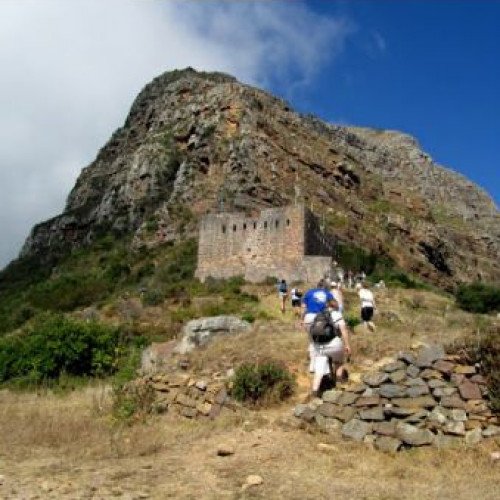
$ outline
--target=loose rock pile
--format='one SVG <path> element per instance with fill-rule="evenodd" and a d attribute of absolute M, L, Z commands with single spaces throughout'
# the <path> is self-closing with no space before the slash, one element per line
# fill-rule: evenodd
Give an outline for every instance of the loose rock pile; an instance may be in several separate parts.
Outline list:
<path fill-rule="evenodd" d="M 322 397 L 308 404 L 297 405 L 294 412 L 295 416 L 307 422 L 316 424 L 327 432 L 340 431 L 344 437 L 373 444 L 378 450 L 395 452 L 403 448 L 427 445 L 442 447 L 461 445 L 474 446 L 484 438 L 500 435 L 499 418 L 493 414 L 488 405 L 488 394 L 484 377 L 478 373 L 475 366 L 460 364 L 455 356 L 447 356 L 441 346 L 424 346 L 417 352 L 400 352 L 397 357 L 379 370 L 364 374 L 359 383 L 352 383 L 343 389 L 336 389 L 325 392 Z"/>
<path fill-rule="evenodd" d="M 131 391 L 149 392 L 153 395 L 152 409 L 157 413 L 171 413 L 189 418 L 216 418 L 223 411 L 235 412 L 237 404 L 229 398 L 224 380 L 218 379 L 203 380 L 194 378 L 188 374 L 176 373 L 158 373 L 153 375 L 149 375 L 135 380 L 129 384 L 126 390 Z"/>

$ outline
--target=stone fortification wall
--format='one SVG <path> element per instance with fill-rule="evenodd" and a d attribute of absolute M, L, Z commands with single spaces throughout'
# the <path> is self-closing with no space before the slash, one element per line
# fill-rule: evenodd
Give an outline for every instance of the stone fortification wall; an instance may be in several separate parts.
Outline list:
<path fill-rule="evenodd" d="M 305 208 L 299 205 L 281 208 L 264 209 L 257 217 L 248 217 L 243 214 L 233 213 L 210 214 L 203 217 L 200 226 L 197 277 L 203 280 L 210 276 L 217 278 L 226 278 L 237 275 L 242 275 L 249 281 L 255 282 L 263 280 L 268 276 L 284 277 L 289 280 L 303 280 L 304 228 Z"/>

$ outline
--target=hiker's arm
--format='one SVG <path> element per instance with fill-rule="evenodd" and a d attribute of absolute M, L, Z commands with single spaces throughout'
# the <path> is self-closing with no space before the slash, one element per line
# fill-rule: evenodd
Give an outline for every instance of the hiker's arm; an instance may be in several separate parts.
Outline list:
<path fill-rule="evenodd" d="M 345 352 L 349 355 L 351 354 L 351 350 L 350 343 L 349 334 L 345 321 L 341 321 L 343 322 L 340 322 L 339 327 L 344 346 Z"/>

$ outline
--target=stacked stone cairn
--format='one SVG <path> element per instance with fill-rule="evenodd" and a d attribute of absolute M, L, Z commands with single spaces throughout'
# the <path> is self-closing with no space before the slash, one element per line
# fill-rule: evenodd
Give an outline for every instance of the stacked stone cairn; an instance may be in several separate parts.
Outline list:
<path fill-rule="evenodd" d="M 143 394 L 147 392 L 152 396 L 151 410 L 156 413 L 169 413 L 188 418 L 216 418 L 223 412 L 234 412 L 238 406 L 227 394 L 225 377 L 218 374 L 203 380 L 192 376 L 187 373 L 173 373 L 157 373 L 144 376 L 129 383 L 125 390 L 132 392 L 139 392 Z"/>
<path fill-rule="evenodd" d="M 410 447 L 432 445 L 439 447 L 473 446 L 479 443 L 482 439 L 500 435 L 499 418 L 488 407 L 488 395 L 485 378 L 477 372 L 476 366 L 461 364 L 456 356 L 447 356 L 440 345 L 423 346 L 417 351 L 400 352 L 395 359 L 376 371 L 365 373 L 358 383 L 350 383 L 345 388 L 330 390 L 308 404 L 300 404 L 295 408 L 294 415 L 306 422 L 318 426 L 326 432 L 340 432 L 344 437 L 367 443 L 382 451 L 393 452 Z"/>

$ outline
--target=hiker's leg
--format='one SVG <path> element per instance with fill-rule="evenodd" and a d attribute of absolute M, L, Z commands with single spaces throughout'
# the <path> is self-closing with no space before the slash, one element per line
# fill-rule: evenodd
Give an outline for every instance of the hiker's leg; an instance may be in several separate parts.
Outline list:
<path fill-rule="evenodd" d="M 309 367 L 309 372 L 312 373 L 314 372 L 315 368 L 315 352 L 313 343 L 310 343 L 309 346 L 309 360 L 310 358 Z"/>
<path fill-rule="evenodd" d="M 316 354 L 314 358 L 314 373 L 312 385 L 312 392 L 316 394 L 319 390 L 323 376 L 327 374 L 329 369 L 328 364 L 328 360 L 327 356 L 321 355 Z"/>

